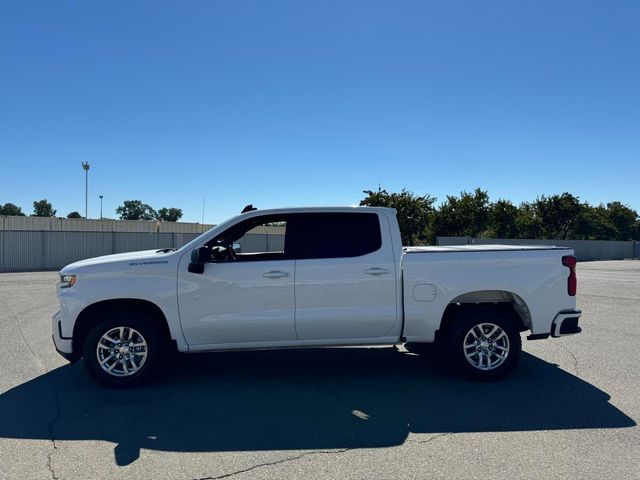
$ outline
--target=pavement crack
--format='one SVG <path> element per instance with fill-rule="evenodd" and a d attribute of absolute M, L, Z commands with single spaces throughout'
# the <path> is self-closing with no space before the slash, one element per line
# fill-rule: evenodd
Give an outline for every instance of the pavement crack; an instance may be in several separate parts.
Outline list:
<path fill-rule="evenodd" d="M 18 316 L 15 310 L 8 301 L 3 299 L 3 304 L 10 312 L 11 317 L 14 319 L 14 323 L 23 343 L 34 359 L 36 363 L 44 373 L 47 373 L 48 371 L 44 363 L 40 357 L 36 353 L 28 342 L 18 319 Z"/>
<path fill-rule="evenodd" d="M 444 437 L 449 436 L 454 434 L 454 432 L 444 432 L 446 433 L 442 433 L 434 435 L 424 440 L 409 440 L 409 443 L 420 444 L 428 444 L 434 441 Z"/>
<path fill-rule="evenodd" d="M 579 363 L 577 357 L 572 350 L 569 349 L 566 345 L 559 343 L 558 345 L 564 350 L 568 353 L 572 360 L 575 373 L 576 377 L 580 378 L 579 369 Z"/>
<path fill-rule="evenodd" d="M 581 294 L 581 296 L 586 297 L 602 298 L 607 299 L 615 300 L 630 301 L 636 302 L 640 301 L 638 298 L 622 297 L 604 295 L 592 294 Z"/>
<path fill-rule="evenodd" d="M 59 478 L 56 473 L 52 465 L 52 456 L 54 452 L 53 451 L 47 455 L 47 469 L 51 475 L 51 477 L 55 480 L 59 480 Z M 55 441 L 53 441 L 54 449 L 54 451 L 58 448 L 57 447 L 55 443 Z"/>
<path fill-rule="evenodd" d="M 217 476 L 202 477 L 194 480 L 218 480 L 249 472 L 259 468 L 272 466 L 298 460 L 307 456 L 318 455 L 327 455 L 344 453 L 352 449 L 349 448 L 343 448 L 345 449 L 331 450 L 322 450 L 307 452 L 301 454 L 275 461 L 262 463 L 240 470 Z"/>
<path fill-rule="evenodd" d="M 50 473 L 53 480 L 59 480 L 60 477 L 57 474 L 53 466 L 53 455 L 58 449 L 54 428 L 61 414 L 59 395 L 52 382 L 50 380 L 49 385 L 53 394 L 55 411 L 54 416 L 47 427 L 47 433 L 53 447 L 47 455 L 47 468 Z"/>
<path fill-rule="evenodd" d="M 46 467 L 54 480 L 60 480 L 53 467 L 52 460 L 53 455 L 58 448 L 54 431 L 54 427 L 60 416 L 60 403 L 58 393 L 51 379 L 47 377 L 47 382 L 54 398 L 54 415 L 51 421 L 47 427 L 47 434 L 52 444 L 52 448 L 47 455 Z M 8 301 L 3 300 L 3 304 L 6 306 L 14 320 L 17 329 L 22 341 L 45 376 L 49 372 L 44 361 L 38 356 L 29 343 L 22 329 L 16 312 Z"/>

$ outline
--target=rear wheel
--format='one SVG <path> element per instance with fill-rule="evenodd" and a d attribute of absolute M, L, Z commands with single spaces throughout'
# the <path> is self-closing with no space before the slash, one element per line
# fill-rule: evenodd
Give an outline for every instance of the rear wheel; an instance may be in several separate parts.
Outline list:
<path fill-rule="evenodd" d="M 136 386 L 147 380 L 158 367 L 161 351 L 164 344 L 163 339 L 153 321 L 143 315 L 125 312 L 115 312 L 110 314 L 90 331 L 84 343 L 83 354 L 85 366 L 92 377 L 103 385 L 115 388 L 123 388 Z"/>
<path fill-rule="evenodd" d="M 455 322 L 448 337 L 448 350 L 457 368 L 472 379 L 490 381 L 504 377 L 514 369 L 518 362 L 521 350 L 521 340 L 519 331 L 513 319 L 508 313 L 487 307 L 482 307 L 461 312 L 459 320 Z"/>

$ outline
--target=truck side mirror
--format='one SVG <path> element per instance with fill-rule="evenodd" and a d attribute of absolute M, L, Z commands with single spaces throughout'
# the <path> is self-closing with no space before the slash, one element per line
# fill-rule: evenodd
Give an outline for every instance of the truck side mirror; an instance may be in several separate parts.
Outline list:
<path fill-rule="evenodd" d="M 204 265 L 210 261 L 210 251 L 208 247 L 200 247 L 191 251 L 191 261 L 188 266 L 188 271 L 192 273 L 202 274 L 204 271 Z"/>

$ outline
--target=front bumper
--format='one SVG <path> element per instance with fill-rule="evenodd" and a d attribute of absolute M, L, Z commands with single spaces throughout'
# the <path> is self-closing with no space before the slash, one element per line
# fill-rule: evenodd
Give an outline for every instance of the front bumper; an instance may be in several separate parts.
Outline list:
<path fill-rule="evenodd" d="M 75 356 L 73 352 L 72 338 L 63 336 L 61 326 L 61 315 L 58 311 L 52 318 L 52 337 L 55 348 L 58 353 L 66 359 L 71 361 L 75 360 Z"/>

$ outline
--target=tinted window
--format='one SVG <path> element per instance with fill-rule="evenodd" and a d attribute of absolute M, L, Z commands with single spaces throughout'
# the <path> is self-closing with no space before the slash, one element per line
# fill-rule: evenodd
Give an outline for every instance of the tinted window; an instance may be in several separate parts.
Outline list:
<path fill-rule="evenodd" d="M 378 250 L 382 246 L 380 226 L 378 216 L 374 213 L 310 213 L 297 215 L 291 220 L 292 238 L 292 250 L 297 259 L 353 257 L 364 255 Z"/>

